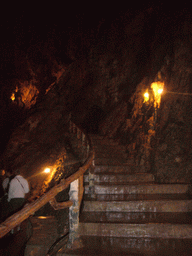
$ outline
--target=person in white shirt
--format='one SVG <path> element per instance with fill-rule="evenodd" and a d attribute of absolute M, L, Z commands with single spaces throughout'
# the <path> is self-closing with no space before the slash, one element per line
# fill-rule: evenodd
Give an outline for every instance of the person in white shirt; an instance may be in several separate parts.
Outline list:
<path fill-rule="evenodd" d="M 18 170 L 14 178 L 10 181 L 9 185 L 8 194 L 8 200 L 10 208 L 10 213 L 14 213 L 16 211 L 21 209 L 25 203 L 26 194 L 29 193 L 29 185 L 27 180 L 18 173 Z"/>

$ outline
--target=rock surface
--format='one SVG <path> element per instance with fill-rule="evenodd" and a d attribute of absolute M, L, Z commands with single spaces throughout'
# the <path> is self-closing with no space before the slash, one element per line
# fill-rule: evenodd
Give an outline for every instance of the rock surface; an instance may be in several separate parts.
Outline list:
<path fill-rule="evenodd" d="M 127 161 L 133 165 L 136 171 L 150 172 L 155 175 L 156 181 L 164 183 L 191 182 L 191 171 L 191 121 L 191 60 L 192 56 L 191 41 L 191 17 L 187 10 L 166 11 L 162 8 L 149 8 L 131 17 L 123 15 L 120 20 L 114 20 L 106 33 L 101 28 L 97 39 L 90 41 L 87 51 L 82 54 L 71 53 L 74 57 L 70 64 L 60 67 L 53 59 L 50 65 L 46 66 L 46 74 L 52 72 L 52 77 L 42 76 L 43 68 L 34 65 L 32 56 L 29 60 L 30 79 L 25 78 L 26 82 L 20 85 L 17 95 L 17 101 L 8 104 L 14 108 L 25 112 L 24 118 L 15 127 L 4 151 L 1 158 L 4 167 L 10 166 L 14 169 L 19 168 L 26 177 L 35 177 L 31 183 L 33 187 L 37 187 L 36 181 L 38 176 L 41 184 L 46 178 L 41 175 L 35 175 L 41 172 L 45 166 L 55 166 L 61 171 L 57 175 L 58 180 L 62 172 L 67 172 L 65 165 L 69 163 L 77 163 L 79 159 L 75 148 L 77 143 L 69 136 L 67 122 L 70 113 L 75 123 L 90 133 L 99 133 L 114 139 L 125 146 L 129 156 Z M 144 102 L 143 93 L 147 91 L 152 92 L 151 86 L 152 82 L 161 82 L 164 87 L 164 92 L 161 97 L 161 102 L 157 105 L 151 98 L 148 102 Z M 36 94 L 32 89 L 33 97 L 29 97 L 26 101 L 22 100 L 22 110 L 20 105 L 21 99 L 24 95 L 24 85 L 31 88 L 31 84 L 35 85 L 37 89 Z M 40 82 L 43 77 L 44 81 L 42 87 Z M 29 100 L 31 104 L 27 111 Z M 14 88 L 11 93 L 16 93 Z"/>

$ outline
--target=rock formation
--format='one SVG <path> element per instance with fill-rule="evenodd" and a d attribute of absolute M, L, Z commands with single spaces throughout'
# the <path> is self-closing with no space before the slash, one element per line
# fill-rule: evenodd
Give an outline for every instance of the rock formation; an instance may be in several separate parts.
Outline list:
<path fill-rule="evenodd" d="M 18 110 L 25 114 L 21 122 L 18 122 L 14 129 L 3 153 L 1 159 L 5 167 L 19 168 L 26 177 L 30 177 L 41 172 L 43 167 L 52 165 L 57 171 L 57 180 L 62 177 L 61 173 L 66 171 L 66 161 L 77 163 L 79 154 L 74 139 L 69 136 L 67 123 L 70 114 L 74 122 L 89 133 L 99 133 L 115 139 L 126 146 L 128 155 L 128 161 L 133 167 L 133 171 L 138 171 L 150 172 L 154 174 L 158 182 L 189 182 L 192 178 L 191 145 L 192 109 L 191 100 L 192 94 L 191 87 L 192 31 L 190 14 L 185 10 L 180 11 L 166 10 L 159 8 L 152 8 L 139 12 L 136 16 L 129 18 L 125 15 L 119 20 L 114 20 L 106 32 L 101 24 L 99 35 L 89 42 L 89 47 L 81 54 L 70 49 L 71 63 L 61 66 L 52 59 L 50 68 L 47 68 L 47 62 L 35 68 L 30 64 L 30 78 L 26 78 L 9 91 L 9 97 L 16 95 L 16 100 L 9 102 L 9 106 L 17 106 Z M 158 102 L 151 84 L 158 83 L 163 87 L 163 91 Z M 149 99 L 144 99 L 144 93 L 149 92 Z M 32 184 L 33 188 L 37 185 L 34 178 Z M 28 63 L 32 63 L 32 59 L 28 58 Z M 45 69 L 47 74 L 42 76 Z M 44 84 L 41 86 L 42 77 Z"/>

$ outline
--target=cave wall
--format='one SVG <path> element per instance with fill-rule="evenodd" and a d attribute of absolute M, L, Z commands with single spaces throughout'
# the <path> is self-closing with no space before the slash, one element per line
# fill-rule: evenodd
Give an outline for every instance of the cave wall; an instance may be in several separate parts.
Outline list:
<path fill-rule="evenodd" d="M 67 171 L 65 168 L 66 156 L 72 155 L 72 161 L 76 162 L 78 158 L 76 152 L 67 151 L 69 135 L 66 128 L 66 123 L 70 113 L 73 121 L 88 132 L 97 132 L 118 141 L 126 146 L 128 155 L 128 162 L 134 167 L 132 171 L 149 172 L 154 173 L 157 181 L 162 182 L 176 182 L 181 181 L 185 182 L 191 180 L 191 153 L 190 149 L 191 139 L 191 39 L 191 18 L 183 13 L 179 16 L 172 12 L 171 16 L 150 8 L 139 13 L 132 20 L 124 18 L 120 23 L 115 21 L 107 32 L 103 30 L 99 39 L 94 42 L 84 55 L 74 57 L 72 63 L 64 68 L 57 65 L 56 71 L 52 70 L 52 76 L 49 83 L 46 74 L 41 92 L 36 94 L 35 103 L 31 105 L 23 124 L 14 130 L 1 159 L 5 165 L 20 169 L 27 177 L 39 172 L 44 165 L 57 165 L 58 171 L 56 177 L 58 181 L 61 177 L 61 173 Z M 164 83 L 164 92 L 162 96 L 160 106 L 155 110 L 153 101 L 144 102 L 143 94 L 147 89 L 151 90 L 151 83 L 158 81 Z M 43 70 L 42 63 L 41 67 L 33 68 L 34 75 L 21 85 L 30 85 L 30 81 L 40 92 L 41 71 Z M 28 106 L 22 101 L 24 109 Z M 13 101 L 13 106 L 20 103 Z M 61 158 L 63 162 L 59 165 Z"/>
<path fill-rule="evenodd" d="M 159 112 L 159 115 L 156 144 L 156 150 L 154 158 L 154 170 L 157 176 L 157 179 L 161 181 L 176 182 L 190 182 L 192 178 L 192 174 L 191 170 L 192 164 L 191 159 L 191 140 L 192 124 L 191 119 L 192 115 L 192 86 L 191 82 L 192 68 L 191 62 L 192 56 L 191 39 L 183 40 L 179 39 L 175 41 L 174 50 L 174 55 L 172 59 L 172 64 L 170 63 L 167 67 L 168 70 L 165 75 L 165 86 L 166 90 L 165 94 L 162 98 L 162 106 Z M 190 34 L 182 34 L 186 38 Z"/>
<path fill-rule="evenodd" d="M 127 146 L 130 160 L 139 171 L 150 172 L 154 173 L 157 181 L 165 183 L 191 182 L 192 175 L 191 170 L 191 111 L 192 107 L 191 102 L 192 93 L 191 80 L 191 41 L 189 34 L 185 35 L 185 41 L 182 33 L 179 37 L 175 38 L 173 45 L 173 50 L 172 54 L 167 54 L 164 63 L 154 79 L 151 77 L 145 77 L 138 86 L 136 91 L 131 100 L 134 104 L 132 111 L 132 117 L 125 122 L 123 133 L 129 134 Z M 151 82 L 159 81 L 164 84 L 164 91 L 161 97 L 161 102 L 156 110 L 153 101 L 148 103 L 144 102 L 144 92 L 148 89 L 150 90 Z"/>

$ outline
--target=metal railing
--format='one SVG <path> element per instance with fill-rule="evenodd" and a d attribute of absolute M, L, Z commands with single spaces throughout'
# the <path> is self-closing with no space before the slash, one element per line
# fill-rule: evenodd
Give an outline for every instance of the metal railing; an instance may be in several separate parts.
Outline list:
<path fill-rule="evenodd" d="M 91 142 L 88 136 L 83 133 L 81 129 L 79 129 L 70 119 L 69 124 L 69 129 L 70 133 L 75 134 L 84 152 L 86 159 L 84 163 L 78 170 L 78 171 L 73 174 L 67 178 L 62 180 L 60 183 L 52 188 L 42 196 L 5 220 L 4 222 L 0 224 L 0 238 L 1 238 L 33 214 L 47 203 L 49 202 L 54 209 L 57 210 L 65 208 L 69 208 L 69 247 L 77 237 L 77 233 L 79 222 L 79 211 L 83 196 L 84 189 L 83 184 L 83 176 L 86 171 L 94 165 L 94 151 L 92 147 Z M 55 198 L 57 194 L 65 189 L 70 186 L 69 197 L 69 201 L 63 202 L 57 202 Z"/>

